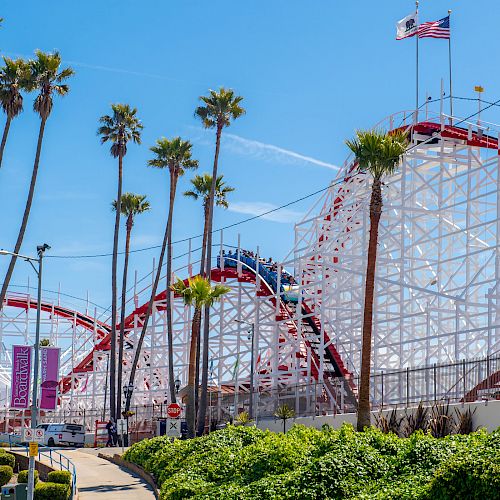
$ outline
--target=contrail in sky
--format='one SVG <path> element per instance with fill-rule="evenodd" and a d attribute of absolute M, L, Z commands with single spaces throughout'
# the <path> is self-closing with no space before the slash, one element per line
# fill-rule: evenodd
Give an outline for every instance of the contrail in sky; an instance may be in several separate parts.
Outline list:
<path fill-rule="evenodd" d="M 231 147 L 231 141 L 238 150 L 238 146 L 250 153 L 262 157 L 271 155 L 277 157 L 286 157 L 301 162 L 305 162 L 335 170 L 339 170 L 340 168 L 333 164 L 283 148 L 270 144 L 260 142 L 255 140 L 247 139 L 237 135 L 226 133 L 223 136 Z"/>

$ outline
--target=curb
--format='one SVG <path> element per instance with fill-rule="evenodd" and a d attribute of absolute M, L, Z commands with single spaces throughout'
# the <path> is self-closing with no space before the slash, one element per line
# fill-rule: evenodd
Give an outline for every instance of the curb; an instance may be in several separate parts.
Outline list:
<path fill-rule="evenodd" d="M 112 456 L 101 453 L 98 453 L 98 457 L 109 461 L 114 464 L 124 468 L 137 475 L 147 483 L 150 485 L 153 490 L 154 495 L 157 500 L 159 499 L 159 491 L 154 476 L 136 464 L 122 459 L 120 455 L 116 454 Z"/>

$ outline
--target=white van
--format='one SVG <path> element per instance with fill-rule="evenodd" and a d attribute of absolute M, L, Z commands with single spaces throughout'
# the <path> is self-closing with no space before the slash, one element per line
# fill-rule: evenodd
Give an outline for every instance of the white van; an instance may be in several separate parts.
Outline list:
<path fill-rule="evenodd" d="M 67 423 L 46 423 L 44 424 L 39 424 L 36 428 L 43 428 L 45 432 L 43 444 L 44 444 L 50 447 L 63 445 L 76 446 L 84 446 L 85 436 L 85 430 L 83 425 Z"/>

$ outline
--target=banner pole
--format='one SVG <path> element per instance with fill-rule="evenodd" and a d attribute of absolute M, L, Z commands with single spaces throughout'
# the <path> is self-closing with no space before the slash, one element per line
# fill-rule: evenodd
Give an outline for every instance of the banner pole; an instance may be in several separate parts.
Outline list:
<path fill-rule="evenodd" d="M 452 11 L 448 9 L 449 23 L 450 31 L 448 40 L 449 44 L 449 88 L 450 110 L 450 124 L 453 125 L 453 107 L 452 74 L 452 61 L 451 38 L 451 15 Z"/>

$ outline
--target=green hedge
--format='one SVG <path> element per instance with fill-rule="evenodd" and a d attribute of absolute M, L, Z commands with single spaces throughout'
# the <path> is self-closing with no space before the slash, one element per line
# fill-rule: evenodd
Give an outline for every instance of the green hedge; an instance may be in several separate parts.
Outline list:
<path fill-rule="evenodd" d="M 34 494 L 34 500 L 69 500 L 71 493 L 71 487 L 67 484 L 63 484 L 48 482 L 39 482 L 36 486 Z"/>
<path fill-rule="evenodd" d="M 72 475 L 69 471 L 63 470 L 59 471 L 53 471 L 48 473 L 48 481 L 53 483 L 66 484 L 71 485 L 72 479 Z"/>
<path fill-rule="evenodd" d="M 13 468 L 14 468 L 15 464 L 15 456 L 10 453 L 5 452 L 5 450 L 1 449 L 0 450 L 0 465 L 7 465 Z"/>
<path fill-rule="evenodd" d="M 28 470 L 23 470 L 18 473 L 18 477 L 17 479 L 18 483 L 28 483 Z M 35 484 L 37 484 L 39 479 L 39 474 L 37 470 L 34 471 Z"/>
<path fill-rule="evenodd" d="M 9 483 L 13 475 L 13 468 L 8 465 L 1 465 L 0 468 L 0 486 L 3 486 Z"/>
<path fill-rule="evenodd" d="M 437 439 L 420 431 L 407 438 L 399 438 L 393 434 L 385 434 L 374 428 L 358 434 L 351 425 L 345 425 L 338 431 L 326 426 L 321 430 L 296 425 L 287 433 L 276 434 L 253 427 L 231 426 L 203 437 L 185 441 L 177 440 L 173 442 L 164 437 L 141 441 L 127 451 L 124 458 L 140 465 L 155 475 L 161 487 L 161 500 L 169 500 L 189 498 L 227 500 L 313 500 L 321 498 L 363 500 L 450 500 L 458 498 L 477 498 L 483 500 L 500 500 L 500 429 L 491 434 L 480 432 L 467 435 L 455 435 Z"/>

